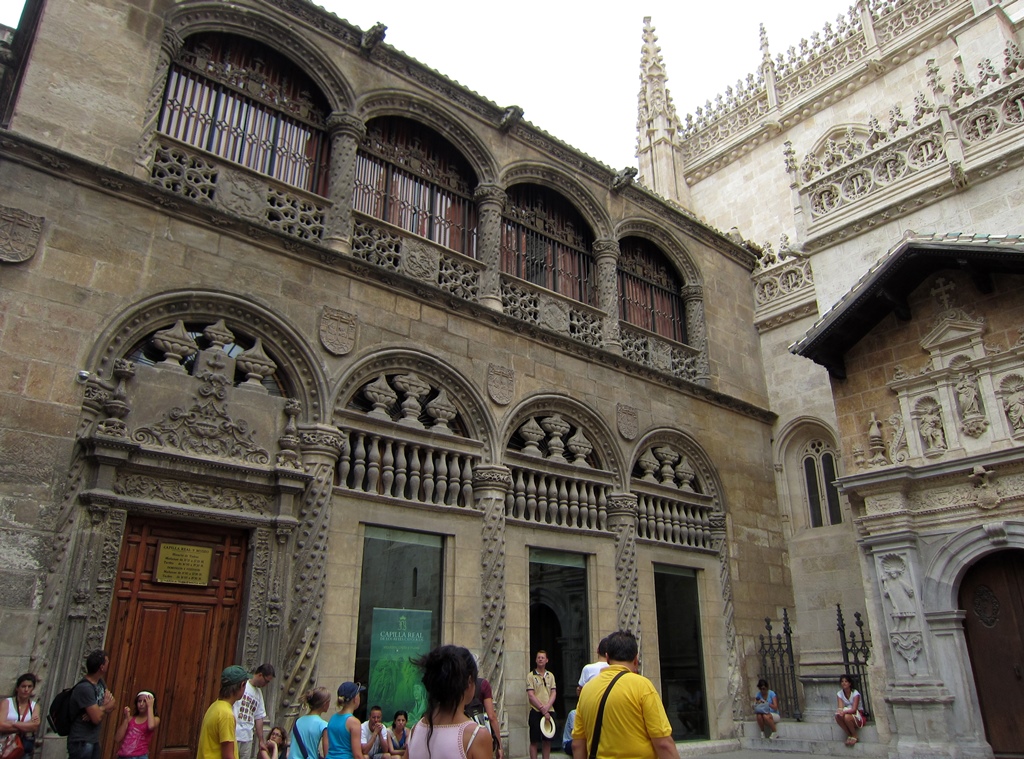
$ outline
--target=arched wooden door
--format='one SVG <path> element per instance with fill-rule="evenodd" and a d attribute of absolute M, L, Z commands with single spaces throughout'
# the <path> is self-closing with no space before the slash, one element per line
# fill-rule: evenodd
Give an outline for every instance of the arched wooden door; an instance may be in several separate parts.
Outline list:
<path fill-rule="evenodd" d="M 965 632 L 987 739 L 997 757 L 1024 757 L 1024 721 L 1020 720 L 1018 708 L 1024 701 L 1024 550 L 1005 550 L 986 557 L 970 568 L 962 581 L 959 596 L 960 607 L 966 612 Z"/>
<path fill-rule="evenodd" d="M 161 721 L 151 748 L 150 759 L 194 759 L 200 725 L 207 706 L 218 696 L 220 670 L 237 661 L 238 641 L 245 586 L 247 531 L 131 517 L 127 522 L 115 585 L 106 645 L 111 658 L 107 681 L 119 704 L 103 733 L 103 757 L 114 757 L 114 732 L 125 706 L 133 707 L 136 694 L 141 690 L 153 691 Z M 195 547 L 200 557 L 211 551 L 206 585 L 166 582 L 176 576 L 183 581 L 196 581 L 196 572 L 186 566 L 183 571 L 164 573 L 162 582 L 155 572 L 161 544 L 168 551 L 186 555 Z"/>

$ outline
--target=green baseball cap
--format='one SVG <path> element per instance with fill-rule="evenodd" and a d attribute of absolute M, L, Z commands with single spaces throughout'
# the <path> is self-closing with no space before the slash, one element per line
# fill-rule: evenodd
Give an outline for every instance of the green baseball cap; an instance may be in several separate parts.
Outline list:
<path fill-rule="evenodd" d="M 222 686 L 230 686 L 237 685 L 248 680 L 252 677 L 251 673 L 246 670 L 246 668 L 240 665 L 232 665 L 222 670 L 221 681 Z"/>

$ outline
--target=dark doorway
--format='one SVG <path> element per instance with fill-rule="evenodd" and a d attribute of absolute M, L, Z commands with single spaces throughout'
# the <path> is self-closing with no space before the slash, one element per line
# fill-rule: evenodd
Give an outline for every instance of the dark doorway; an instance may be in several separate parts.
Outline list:
<path fill-rule="evenodd" d="M 673 729 L 673 737 L 679 740 L 705 739 L 709 738 L 703 667 L 703 659 L 696 571 L 688 568 L 660 565 L 655 566 L 655 594 L 658 613 L 657 622 L 662 690 L 662 698 Z"/>
<path fill-rule="evenodd" d="M 1024 757 L 1024 724 L 1016 713 L 1016 706 L 1024 701 L 1024 550 L 1006 550 L 985 557 L 970 568 L 962 581 L 959 596 L 960 608 L 965 611 L 965 634 L 987 739 L 997 757 Z"/>
<path fill-rule="evenodd" d="M 579 554 L 563 553 L 539 549 L 530 549 L 530 645 L 529 660 L 532 668 L 537 650 L 546 650 L 549 659 L 548 668 L 556 678 L 556 698 L 554 707 L 560 730 L 567 713 L 576 705 L 576 686 L 583 666 L 588 663 L 589 639 L 587 584 L 585 556 Z"/>

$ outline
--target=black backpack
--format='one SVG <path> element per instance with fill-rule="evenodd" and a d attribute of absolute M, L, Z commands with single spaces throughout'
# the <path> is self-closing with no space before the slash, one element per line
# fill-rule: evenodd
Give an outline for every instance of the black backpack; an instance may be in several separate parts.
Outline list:
<path fill-rule="evenodd" d="M 72 714 L 72 693 L 76 687 L 87 680 L 83 679 L 73 686 L 63 690 L 54 697 L 50 704 L 47 715 L 47 720 L 50 730 L 61 736 L 68 736 L 72 725 L 81 714 Z"/>

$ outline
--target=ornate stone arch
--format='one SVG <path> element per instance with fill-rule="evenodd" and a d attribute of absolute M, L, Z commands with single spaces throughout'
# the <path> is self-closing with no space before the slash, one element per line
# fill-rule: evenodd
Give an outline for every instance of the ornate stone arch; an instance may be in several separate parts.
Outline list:
<path fill-rule="evenodd" d="M 810 527 L 810 517 L 805 506 L 805 488 L 801 464 L 802 454 L 805 448 L 814 441 L 821 441 L 834 453 L 837 469 L 841 474 L 840 449 L 838 445 L 838 437 L 831 426 L 819 418 L 802 415 L 786 421 L 776 434 L 773 446 L 773 464 L 782 513 L 791 535 L 793 531 Z M 799 502 L 800 508 L 795 507 Z"/>
<path fill-rule="evenodd" d="M 627 218 L 617 224 L 614 231 L 614 236 L 617 240 L 627 236 L 635 236 L 645 238 L 656 244 L 675 266 L 688 286 L 703 286 L 702 272 L 684 245 L 659 222 L 642 218 Z"/>
<path fill-rule="evenodd" d="M 596 239 L 610 239 L 612 232 L 612 225 L 610 217 L 603 203 L 598 201 L 589 190 L 560 168 L 551 165 L 532 162 L 517 162 L 503 169 L 498 183 L 506 190 L 513 185 L 523 183 L 534 183 L 558 192 L 570 200 L 591 227 Z"/>
<path fill-rule="evenodd" d="M 430 127 L 451 143 L 468 161 L 477 175 L 478 184 L 492 184 L 497 174 L 496 162 L 491 152 L 475 133 L 470 130 L 455 116 L 438 107 L 436 101 L 428 100 L 413 93 L 398 90 L 374 91 L 359 99 L 353 110 L 363 122 L 382 116 L 399 116 L 412 119 Z"/>
<path fill-rule="evenodd" d="M 614 437 L 610 428 L 600 414 L 581 402 L 566 396 L 548 393 L 537 393 L 524 398 L 521 403 L 511 410 L 502 423 L 499 433 L 502 444 L 502 450 L 506 449 L 514 434 L 532 418 L 548 417 L 557 415 L 584 432 L 597 455 L 603 470 L 611 473 L 616 489 L 621 489 L 625 480 L 621 453 L 613 443 Z"/>
<path fill-rule="evenodd" d="M 277 19 L 273 13 L 255 12 L 251 9 L 203 0 L 195 3 L 187 2 L 175 5 L 166 16 L 165 34 L 177 39 L 178 46 L 187 37 L 196 33 L 211 32 L 232 34 L 257 40 L 280 52 L 301 68 L 319 87 L 334 112 L 346 111 L 354 104 L 355 97 L 352 87 L 331 58 L 309 42 L 310 36 L 299 33 L 290 19 Z M 166 70 L 157 72 L 157 81 L 166 80 Z"/>
<path fill-rule="evenodd" d="M 716 468 L 702 446 L 688 434 L 671 428 L 662 428 L 649 431 L 640 437 L 631 454 L 630 467 L 630 479 L 639 459 L 644 453 L 655 448 L 664 446 L 672 448 L 682 455 L 686 456 L 692 467 L 703 494 L 710 496 L 717 512 L 726 512 L 723 497 L 724 490 Z"/>
<path fill-rule="evenodd" d="M 87 360 L 86 369 L 105 379 L 111 379 L 114 360 L 123 356 L 139 339 L 157 330 L 172 326 L 177 320 L 215 322 L 223 318 L 230 329 L 235 323 L 253 338 L 259 338 L 281 363 L 278 369 L 290 378 L 292 387 L 302 405 L 300 421 L 321 422 L 325 418 L 324 400 L 327 396 L 327 381 L 315 352 L 300 332 L 282 317 L 269 309 L 240 296 L 205 290 L 180 290 L 153 295 L 135 304 L 116 317 L 99 336 Z"/>
<path fill-rule="evenodd" d="M 454 367 L 440 359 L 425 352 L 404 348 L 378 348 L 355 361 L 337 383 L 332 394 L 333 402 L 332 423 L 339 424 L 339 418 L 357 393 L 382 375 L 398 375 L 415 374 L 434 390 L 445 390 L 450 402 L 455 406 L 466 429 L 466 436 L 483 444 L 482 463 L 492 463 L 498 459 L 494 442 L 498 439 L 495 428 L 495 423 L 479 390 Z"/>
<path fill-rule="evenodd" d="M 989 554 L 1008 549 L 1024 549 L 1024 522 L 994 520 L 964 530 L 947 539 L 934 555 L 923 574 L 922 602 L 925 612 L 957 609 L 959 605 L 958 597 L 961 581 L 972 565 Z"/>

